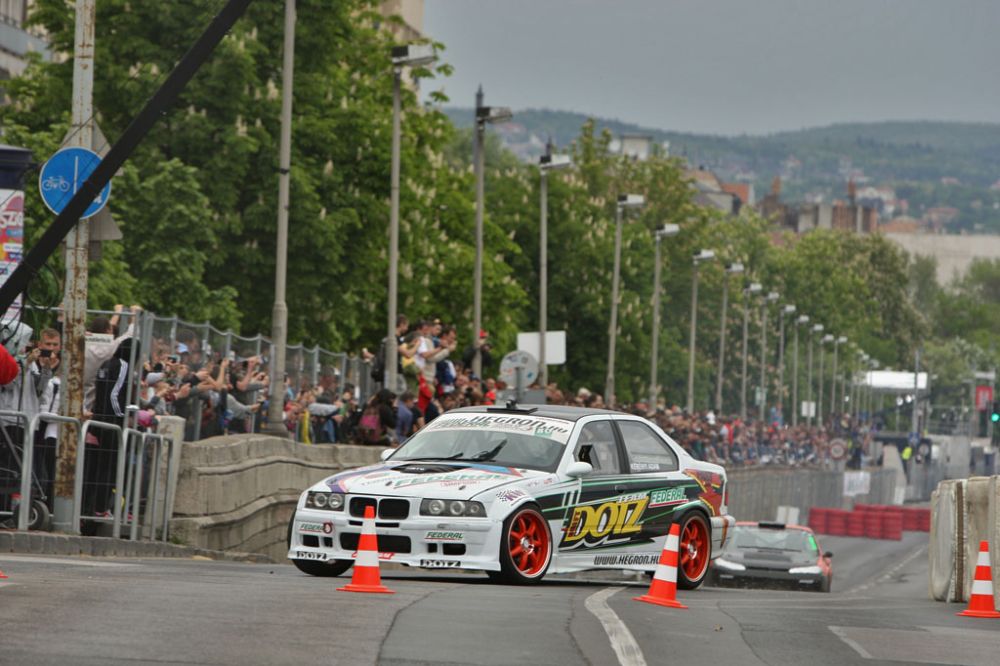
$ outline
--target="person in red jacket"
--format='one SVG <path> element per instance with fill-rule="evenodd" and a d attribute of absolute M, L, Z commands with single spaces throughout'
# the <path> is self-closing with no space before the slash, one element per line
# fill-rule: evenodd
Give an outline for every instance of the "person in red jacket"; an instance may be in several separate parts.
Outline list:
<path fill-rule="evenodd" d="M 5 347 L 0 346 L 0 385 L 6 385 L 12 382 L 17 376 L 19 372 L 19 365 Z"/>

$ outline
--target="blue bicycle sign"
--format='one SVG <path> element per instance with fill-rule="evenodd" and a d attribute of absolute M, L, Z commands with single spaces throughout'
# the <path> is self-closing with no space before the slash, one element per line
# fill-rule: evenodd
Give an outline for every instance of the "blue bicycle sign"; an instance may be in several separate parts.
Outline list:
<path fill-rule="evenodd" d="M 101 159 L 97 154 L 88 149 L 74 147 L 59 150 L 43 165 L 39 177 L 39 190 L 46 206 L 58 216 L 100 163 Z M 108 182 L 102 189 L 80 217 L 87 218 L 99 212 L 107 204 L 112 184 Z"/>

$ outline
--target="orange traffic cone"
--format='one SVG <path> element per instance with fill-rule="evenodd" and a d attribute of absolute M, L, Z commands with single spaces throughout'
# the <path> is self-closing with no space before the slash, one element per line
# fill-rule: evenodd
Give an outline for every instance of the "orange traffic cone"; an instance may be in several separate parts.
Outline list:
<path fill-rule="evenodd" d="M 981 541 L 975 574 L 968 607 L 966 610 L 956 614 L 962 616 L 985 618 L 1000 618 L 1000 614 L 996 610 L 994 604 L 991 568 L 989 553 L 989 545 L 987 541 Z"/>
<path fill-rule="evenodd" d="M 365 509 L 364 518 L 356 556 L 356 560 L 351 584 L 336 589 L 340 591 L 393 594 L 394 592 L 385 587 L 381 583 L 379 568 L 379 558 L 375 525 L 375 508 L 368 505 Z"/>
<path fill-rule="evenodd" d="M 6 579 L 9 577 L 3 573 L 1 569 L 0 572 L 0 579 Z"/>
<path fill-rule="evenodd" d="M 676 601 L 676 588 L 680 531 L 678 523 L 674 523 L 665 541 L 664 547 L 648 593 L 642 596 L 633 598 L 635 600 L 675 608 L 685 609 L 688 607 Z"/>

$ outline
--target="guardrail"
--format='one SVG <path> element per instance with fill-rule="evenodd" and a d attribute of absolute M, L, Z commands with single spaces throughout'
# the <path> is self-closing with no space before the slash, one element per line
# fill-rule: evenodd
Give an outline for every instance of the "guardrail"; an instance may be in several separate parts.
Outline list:
<path fill-rule="evenodd" d="M 169 479 L 174 465 L 172 453 L 176 443 L 174 439 L 163 434 L 142 432 L 134 428 L 123 428 L 115 424 L 92 420 L 81 421 L 77 419 L 46 412 L 39 413 L 30 419 L 24 412 L 0 410 L 0 418 L 13 419 L 24 434 L 19 455 L 15 448 L 11 453 L 20 470 L 20 505 L 17 511 L 17 529 L 28 531 L 33 498 L 34 454 L 36 434 L 41 424 L 58 423 L 73 425 L 78 428 L 74 491 L 72 501 L 72 516 L 71 533 L 79 534 L 82 521 L 112 522 L 112 537 L 120 538 L 123 524 L 130 523 L 130 539 L 137 540 L 145 535 L 154 540 L 157 536 L 154 523 L 161 500 L 159 482 L 163 453 L 167 454 L 166 475 Z M 84 472 L 87 453 L 87 437 L 94 430 L 102 430 L 113 434 L 117 450 L 115 485 L 119 495 L 114 502 L 111 517 L 82 515 L 84 487 Z M 147 521 L 141 519 L 143 471 L 148 443 L 152 443 L 152 472 L 147 482 L 146 495 Z M 159 537 L 165 542 L 168 538 L 169 514 L 163 509 L 163 520 Z M 56 461 L 60 455 L 57 440 Z M 166 488 L 161 499 L 166 500 Z M 141 529 L 146 522 L 148 530 Z"/>

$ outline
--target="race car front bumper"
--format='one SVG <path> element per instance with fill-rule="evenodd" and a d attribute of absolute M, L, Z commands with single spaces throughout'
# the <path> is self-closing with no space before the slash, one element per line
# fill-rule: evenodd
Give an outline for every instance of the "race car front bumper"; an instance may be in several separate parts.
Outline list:
<path fill-rule="evenodd" d="M 410 566 L 435 569 L 468 569 L 498 571 L 500 567 L 498 556 L 503 522 L 489 518 L 436 517 L 415 515 L 420 500 L 412 500 L 410 516 L 400 520 L 376 520 L 379 559 L 384 562 L 395 562 Z M 350 560 L 356 559 L 363 518 L 350 515 L 349 511 L 330 511 L 298 507 L 293 521 L 288 558 L 317 561 Z"/>

